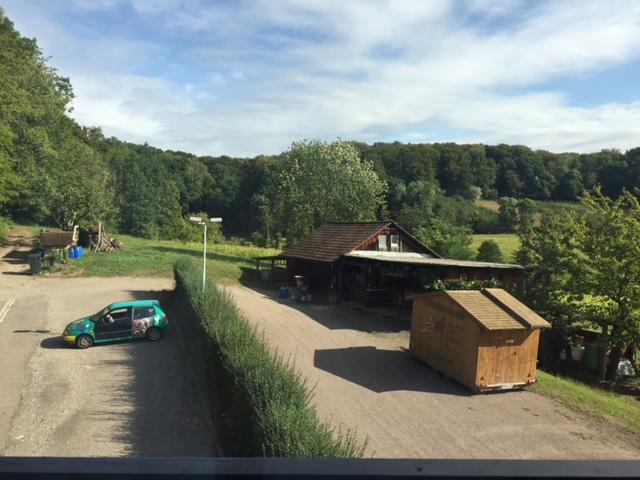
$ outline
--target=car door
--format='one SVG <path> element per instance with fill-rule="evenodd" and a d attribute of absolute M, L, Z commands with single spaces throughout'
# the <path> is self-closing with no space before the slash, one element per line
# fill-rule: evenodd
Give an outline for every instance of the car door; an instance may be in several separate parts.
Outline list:
<path fill-rule="evenodd" d="M 128 337 L 132 336 L 132 308 L 128 307 L 126 308 L 118 308 L 110 311 L 102 317 L 97 323 L 95 327 L 94 332 L 97 341 Z"/>
<path fill-rule="evenodd" d="M 132 332 L 134 337 L 141 337 L 145 336 L 147 329 L 153 325 L 155 314 L 155 309 L 149 305 L 144 307 L 134 307 L 133 318 Z"/>

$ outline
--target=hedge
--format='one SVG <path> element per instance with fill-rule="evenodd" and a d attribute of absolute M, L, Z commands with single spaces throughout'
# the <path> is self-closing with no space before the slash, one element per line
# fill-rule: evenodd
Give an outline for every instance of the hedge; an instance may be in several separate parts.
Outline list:
<path fill-rule="evenodd" d="M 353 432 L 337 430 L 320 420 L 311 402 L 311 393 L 305 381 L 289 362 L 271 351 L 263 336 L 259 334 L 239 312 L 231 296 L 209 279 L 204 295 L 201 286 L 201 267 L 191 260 L 184 259 L 177 262 L 174 267 L 177 300 L 185 303 L 200 326 L 211 358 L 215 363 L 214 370 L 219 388 L 217 395 L 222 397 L 223 402 L 235 411 L 230 413 L 233 418 L 245 420 L 236 423 L 245 442 L 245 454 L 257 456 L 300 457 L 363 457 L 366 444 L 358 442 Z"/>

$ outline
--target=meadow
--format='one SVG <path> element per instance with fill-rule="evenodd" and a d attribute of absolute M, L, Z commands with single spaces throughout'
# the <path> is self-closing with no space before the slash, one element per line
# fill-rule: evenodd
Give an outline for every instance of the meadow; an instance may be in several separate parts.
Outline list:
<path fill-rule="evenodd" d="M 203 251 L 203 243 L 184 243 L 179 241 L 143 239 L 125 235 L 116 235 L 124 245 L 124 250 L 120 252 L 103 253 L 99 252 L 87 252 L 83 258 L 68 262 L 69 267 L 65 273 L 72 275 L 95 276 L 157 276 L 172 277 L 173 267 L 178 259 L 189 258 L 202 261 Z M 279 250 L 250 246 L 227 244 L 207 244 L 207 270 L 220 281 L 238 282 L 241 277 L 243 269 L 255 269 L 254 257 L 265 256 L 279 254 Z"/>
<path fill-rule="evenodd" d="M 472 239 L 471 248 L 475 254 L 478 248 L 483 241 L 490 240 L 494 240 L 499 246 L 502 252 L 505 262 L 515 262 L 515 253 L 520 245 L 520 240 L 516 234 L 504 234 L 476 234 L 472 235 Z"/>

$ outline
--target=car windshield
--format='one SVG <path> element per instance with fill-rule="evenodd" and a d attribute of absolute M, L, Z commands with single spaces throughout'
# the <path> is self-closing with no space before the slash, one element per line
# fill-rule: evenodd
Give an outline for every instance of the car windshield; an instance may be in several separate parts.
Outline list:
<path fill-rule="evenodd" d="M 91 317 L 91 321 L 95 322 L 97 321 L 109 311 L 108 307 L 105 307 L 92 316 Z"/>

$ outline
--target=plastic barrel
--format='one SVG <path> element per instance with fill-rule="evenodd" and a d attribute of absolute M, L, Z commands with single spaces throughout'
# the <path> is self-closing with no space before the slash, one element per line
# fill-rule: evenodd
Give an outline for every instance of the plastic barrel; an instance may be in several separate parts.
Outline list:
<path fill-rule="evenodd" d="M 75 247 L 71 247 L 70 249 L 69 247 L 69 257 L 71 260 L 75 260 L 77 256 L 76 248 Z"/>
<path fill-rule="evenodd" d="M 41 273 L 42 269 L 42 257 L 40 252 L 32 253 L 28 254 L 28 261 L 30 266 L 30 270 L 33 275 Z"/>
<path fill-rule="evenodd" d="M 598 363 L 599 349 L 598 345 L 593 343 L 588 343 L 585 348 L 584 360 L 584 364 L 587 369 L 596 370 L 598 369 Z"/>
<path fill-rule="evenodd" d="M 77 246 L 76 249 L 76 258 L 80 258 L 84 257 L 84 252 L 82 247 L 81 246 Z"/>

